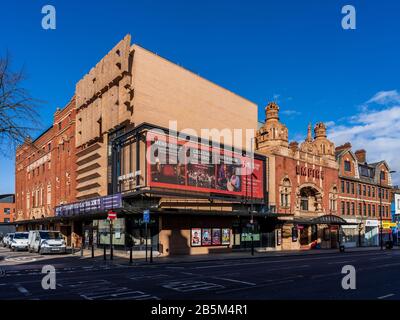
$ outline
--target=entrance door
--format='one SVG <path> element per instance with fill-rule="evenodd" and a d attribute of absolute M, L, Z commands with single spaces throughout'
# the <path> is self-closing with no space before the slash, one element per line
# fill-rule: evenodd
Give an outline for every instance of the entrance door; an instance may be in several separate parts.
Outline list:
<path fill-rule="evenodd" d="M 304 226 L 300 231 L 300 245 L 308 245 L 309 243 L 309 228 L 308 226 Z"/>
<path fill-rule="evenodd" d="M 336 228 L 332 228 L 331 226 L 330 231 L 330 238 L 331 248 L 334 249 L 338 248 L 338 242 L 339 236 L 338 229 Z"/>

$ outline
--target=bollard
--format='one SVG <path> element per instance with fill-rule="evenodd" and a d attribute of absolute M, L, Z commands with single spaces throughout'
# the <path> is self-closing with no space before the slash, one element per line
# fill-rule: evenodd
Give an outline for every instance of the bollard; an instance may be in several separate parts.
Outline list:
<path fill-rule="evenodd" d="M 82 242 L 81 247 L 81 257 L 83 257 L 83 247 L 84 247 Z"/>
<path fill-rule="evenodd" d="M 153 248 L 151 244 L 150 251 L 150 263 L 153 263 Z"/>
<path fill-rule="evenodd" d="M 104 244 L 103 249 L 103 254 L 104 252 L 103 256 L 103 259 L 106 260 L 106 247 Z"/>
<path fill-rule="evenodd" d="M 130 248 L 130 257 L 129 264 L 132 264 L 133 262 L 133 261 L 132 257 L 133 259 L 132 254 L 132 245 Z"/>
<path fill-rule="evenodd" d="M 74 243 L 72 243 L 72 253 L 74 256 L 75 251 L 74 253 Z"/>
<path fill-rule="evenodd" d="M 92 243 L 91 252 L 91 257 L 94 258 L 94 246 Z"/>

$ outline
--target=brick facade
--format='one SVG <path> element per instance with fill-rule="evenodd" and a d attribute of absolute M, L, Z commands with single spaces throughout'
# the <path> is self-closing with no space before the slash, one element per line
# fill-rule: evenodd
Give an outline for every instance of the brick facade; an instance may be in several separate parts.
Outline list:
<path fill-rule="evenodd" d="M 72 202 L 75 200 L 75 177 L 76 173 L 75 164 L 75 99 L 72 99 L 70 103 L 62 110 L 57 110 L 54 116 L 54 124 L 41 135 L 33 141 L 29 137 L 25 140 L 24 144 L 18 147 L 16 153 L 16 177 L 15 181 L 16 199 L 16 221 L 39 219 L 54 216 L 54 208 L 57 204 Z"/>
<path fill-rule="evenodd" d="M 0 195 L 0 223 L 4 223 L 13 222 L 15 219 L 15 196 L 12 194 L 7 194 L 3 195 Z"/>

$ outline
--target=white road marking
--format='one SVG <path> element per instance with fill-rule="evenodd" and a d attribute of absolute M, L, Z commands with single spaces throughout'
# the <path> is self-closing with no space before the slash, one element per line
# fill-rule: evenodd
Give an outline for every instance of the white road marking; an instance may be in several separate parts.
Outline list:
<path fill-rule="evenodd" d="M 18 291 L 26 296 L 27 295 L 29 295 L 29 291 L 27 289 L 20 285 L 16 285 L 17 287 L 17 289 Z"/>
<path fill-rule="evenodd" d="M 213 279 L 217 279 L 231 282 L 235 282 L 249 285 L 255 285 L 257 284 L 249 282 L 233 279 L 231 279 L 219 277 L 213 277 Z"/>
<path fill-rule="evenodd" d="M 381 296 L 376 299 L 384 299 L 395 295 L 393 294 L 386 294 L 388 295 Z"/>
<path fill-rule="evenodd" d="M 357 261 L 355 260 L 345 260 L 343 261 L 339 261 L 331 262 L 327 263 L 330 265 L 335 264 L 343 264 Z"/>
<path fill-rule="evenodd" d="M 381 257 L 377 257 L 368 259 L 372 261 L 375 260 L 388 259 L 392 259 L 392 257 L 390 256 L 385 256 Z"/>

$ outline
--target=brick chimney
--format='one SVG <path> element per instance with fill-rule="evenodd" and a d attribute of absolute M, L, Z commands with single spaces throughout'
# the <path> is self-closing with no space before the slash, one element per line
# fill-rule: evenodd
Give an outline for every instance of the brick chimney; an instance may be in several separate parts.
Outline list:
<path fill-rule="evenodd" d="M 340 151 L 348 149 L 352 149 L 350 148 L 352 147 L 350 142 L 348 142 L 344 144 L 336 147 L 335 150 L 336 151 Z"/>
<path fill-rule="evenodd" d="M 364 149 L 360 149 L 360 150 L 355 151 L 355 155 L 358 161 L 358 162 L 362 163 L 366 163 L 366 151 Z"/>

